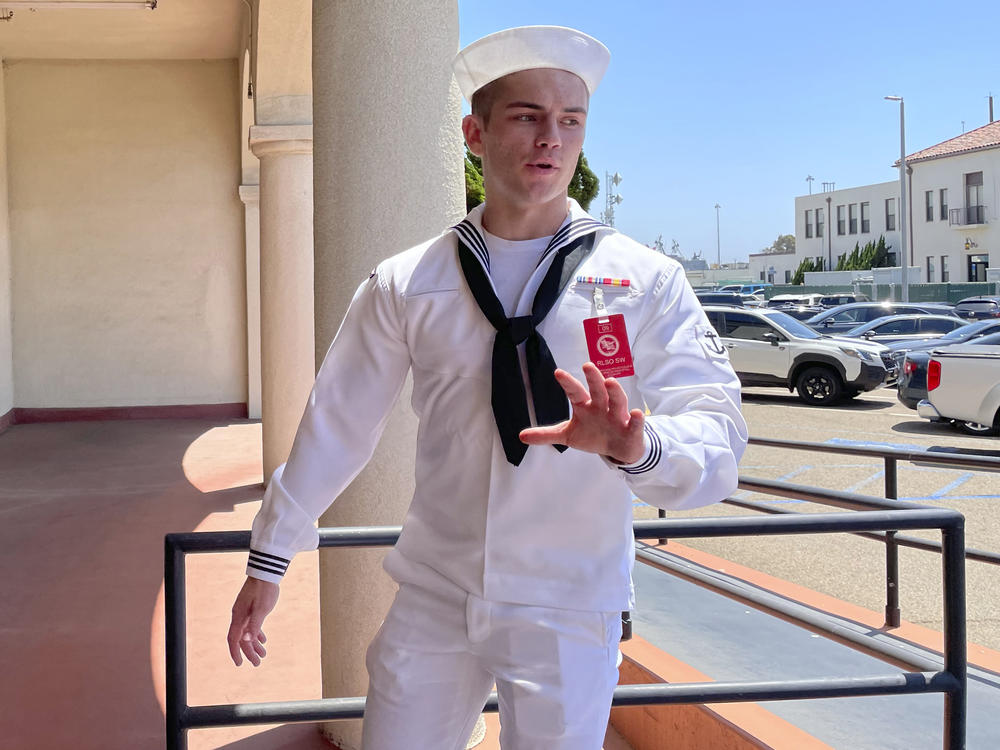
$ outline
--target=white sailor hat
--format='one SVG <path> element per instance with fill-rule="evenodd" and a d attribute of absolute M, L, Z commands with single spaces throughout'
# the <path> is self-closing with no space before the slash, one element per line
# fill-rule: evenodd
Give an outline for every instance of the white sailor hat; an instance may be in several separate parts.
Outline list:
<path fill-rule="evenodd" d="M 592 96 L 607 68 L 610 60 L 610 52 L 600 41 L 578 30 L 559 26 L 524 26 L 492 33 L 470 44 L 458 53 L 453 62 L 453 69 L 462 93 L 470 103 L 474 93 L 485 85 L 506 75 L 528 69 L 549 68 L 566 70 L 581 78 Z"/>

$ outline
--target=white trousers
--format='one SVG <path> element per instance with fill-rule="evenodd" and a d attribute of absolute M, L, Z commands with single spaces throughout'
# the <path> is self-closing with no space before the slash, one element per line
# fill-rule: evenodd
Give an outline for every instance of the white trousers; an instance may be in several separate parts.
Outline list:
<path fill-rule="evenodd" d="M 601 750 L 613 692 L 618 680 L 617 655 L 621 631 L 620 613 L 587 612 L 489 602 L 461 591 L 402 584 L 383 624 L 369 648 L 366 661 L 370 679 L 362 741 L 363 750 L 463 750 L 494 682 L 498 691 L 501 727 L 500 744 L 504 750 Z"/>

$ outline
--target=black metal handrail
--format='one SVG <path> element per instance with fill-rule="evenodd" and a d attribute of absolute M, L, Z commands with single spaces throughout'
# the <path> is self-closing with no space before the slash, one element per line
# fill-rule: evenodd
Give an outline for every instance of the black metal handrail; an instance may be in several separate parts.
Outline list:
<path fill-rule="evenodd" d="M 969 469 L 979 471 L 1000 471 L 1000 458 L 973 454 L 958 454 L 933 451 L 900 449 L 885 447 L 844 445 L 752 437 L 749 444 L 800 450 L 882 458 L 884 463 L 884 492 L 892 507 L 905 507 L 898 499 L 897 465 L 899 461 Z M 885 627 L 894 629 L 901 624 L 901 611 L 899 603 L 900 584 L 898 558 L 898 550 L 900 546 L 940 553 L 943 549 L 939 543 L 910 536 L 897 535 L 896 530 L 887 530 L 883 533 L 857 533 L 856 535 L 885 543 L 886 557 L 886 588 Z M 795 512 L 741 499 L 727 498 L 722 503 L 771 514 L 794 514 Z M 1000 553 L 972 548 L 965 548 L 966 559 L 1000 566 Z M 783 494 L 765 480 L 746 480 L 741 477 L 739 489 Z M 823 497 L 805 497 L 800 494 L 796 498 L 827 505 L 836 505 Z M 809 489 L 799 487 L 796 491 L 800 493 Z"/>
<path fill-rule="evenodd" d="M 885 500 L 846 493 L 818 493 L 830 495 L 833 501 L 862 510 L 848 513 L 724 518 L 688 518 L 633 522 L 636 539 L 709 537 L 842 532 L 866 532 L 903 529 L 939 529 L 942 533 L 944 630 L 945 645 L 943 669 L 849 678 L 829 677 L 806 680 L 698 683 L 662 685 L 622 686 L 615 689 L 613 705 L 678 704 L 775 700 L 936 692 L 944 694 L 944 749 L 959 750 L 965 747 L 967 712 L 967 677 L 965 600 L 964 517 L 953 510 L 920 507 L 912 504 L 885 509 Z M 167 750 L 187 750 L 187 730 L 194 728 L 282 722 L 308 722 L 362 717 L 365 698 L 358 697 L 307 701 L 199 706 L 187 705 L 185 574 L 185 556 L 190 553 L 245 551 L 249 547 L 249 532 L 210 532 L 166 535 L 165 542 L 166 715 Z M 319 547 L 368 547 L 394 544 L 400 530 L 397 526 L 343 529 L 319 529 Z M 497 710 L 495 694 L 485 710 Z"/>

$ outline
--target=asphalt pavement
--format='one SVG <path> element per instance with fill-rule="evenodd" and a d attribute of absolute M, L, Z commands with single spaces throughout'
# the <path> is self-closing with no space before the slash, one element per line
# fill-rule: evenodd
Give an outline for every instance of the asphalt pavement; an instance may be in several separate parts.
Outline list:
<path fill-rule="evenodd" d="M 808 406 L 783 389 L 744 389 L 744 410 L 751 436 L 843 445 L 870 445 L 915 450 L 942 449 L 972 451 L 1000 457 L 1000 438 L 968 436 L 947 424 L 931 424 L 897 401 L 895 389 L 882 388 L 835 407 Z M 885 555 L 883 543 L 845 534 L 686 540 L 684 544 L 879 613 L 885 607 Z M 989 472 L 960 470 L 898 462 L 898 498 L 934 507 L 954 508 L 966 516 L 967 546 L 1000 552 L 1000 519 L 995 512 L 1000 502 L 1000 476 Z M 741 476 L 782 480 L 800 484 L 884 497 L 884 465 L 881 459 L 750 445 L 741 463 Z M 937 630 L 942 629 L 941 562 L 937 553 L 900 548 L 900 611 L 903 620 Z M 971 642 L 1000 651 L 1000 567 L 969 560 L 967 564 L 968 636 Z M 823 512 L 830 509 L 815 504 L 740 491 L 735 495 L 802 512 Z M 747 515 L 750 511 L 725 505 L 715 505 L 670 516 Z M 637 500 L 636 517 L 655 517 L 655 510 Z M 913 533 L 939 539 L 937 532 Z"/>

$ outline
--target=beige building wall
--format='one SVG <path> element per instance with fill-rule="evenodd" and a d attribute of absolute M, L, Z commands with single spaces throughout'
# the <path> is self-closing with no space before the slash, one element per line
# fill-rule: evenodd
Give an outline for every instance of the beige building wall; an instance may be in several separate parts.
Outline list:
<path fill-rule="evenodd" d="M 5 95 L 4 86 L 5 71 L 0 71 L 0 419 L 14 408 L 11 302 L 11 264 L 7 174 L 8 172 Z"/>
<path fill-rule="evenodd" d="M 234 403 L 247 401 L 247 356 L 243 207 L 237 194 L 241 176 L 237 61 L 16 61 L 7 63 L 6 78 L 11 236 L 13 269 L 13 371 L 17 407 L 67 407 Z"/>

